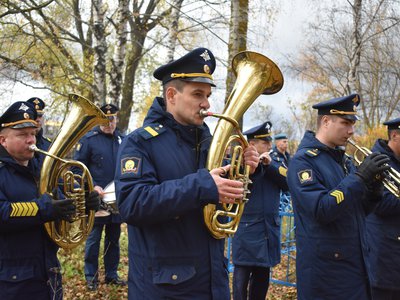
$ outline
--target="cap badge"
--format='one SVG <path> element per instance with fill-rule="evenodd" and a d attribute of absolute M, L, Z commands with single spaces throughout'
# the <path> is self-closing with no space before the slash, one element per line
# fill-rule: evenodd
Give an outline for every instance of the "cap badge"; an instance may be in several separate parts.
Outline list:
<path fill-rule="evenodd" d="M 108 109 L 107 114 L 111 114 L 111 111 L 109 110 Z"/>
<path fill-rule="evenodd" d="M 206 50 L 201 54 L 199 55 L 205 60 L 203 61 L 207 61 L 211 59 L 209 55 L 207 50 Z"/>
<path fill-rule="evenodd" d="M 357 110 L 357 106 L 355 104 L 353 107 L 353 111 L 356 112 Z"/>
<path fill-rule="evenodd" d="M 110 110 L 108 109 L 111 109 L 111 107 L 112 106 L 108 105 L 107 104 L 106 109 Z"/>
<path fill-rule="evenodd" d="M 266 130 L 267 128 L 268 132 L 271 127 L 269 123 L 267 123 L 265 127 Z"/>
<path fill-rule="evenodd" d="M 24 119 L 29 119 L 29 114 L 25 112 L 23 115 Z"/>
<path fill-rule="evenodd" d="M 41 108 L 40 107 L 39 105 L 35 105 L 35 109 L 37 110 Z"/>
<path fill-rule="evenodd" d="M 27 105 L 23 104 L 21 104 L 21 107 L 20 105 L 19 110 L 27 111 L 29 108 Z"/>
<path fill-rule="evenodd" d="M 33 102 L 36 104 L 39 104 L 41 102 L 37 99 L 36 98 Z"/>
<path fill-rule="evenodd" d="M 210 69 L 208 65 L 204 65 L 204 72 L 208 74 L 210 73 Z"/>

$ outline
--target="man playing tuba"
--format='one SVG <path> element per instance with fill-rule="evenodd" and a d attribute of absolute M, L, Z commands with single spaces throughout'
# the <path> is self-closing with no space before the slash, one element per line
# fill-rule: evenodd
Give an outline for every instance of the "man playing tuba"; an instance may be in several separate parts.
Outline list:
<path fill-rule="evenodd" d="M 243 183 L 220 177 L 229 170 L 229 166 L 218 168 L 208 171 L 205 165 L 211 139 L 209 128 L 204 122 L 200 111 L 210 107 L 211 86 L 215 86 L 212 77 L 215 67 L 215 57 L 209 49 L 199 48 L 190 52 L 181 58 L 160 67 L 154 73 L 155 78 L 163 82 L 163 98 L 157 97 L 154 101 L 141 128 L 134 131 L 123 140 L 119 151 L 115 183 L 119 209 L 122 219 L 128 224 L 129 244 L 129 276 L 128 295 L 129 299 L 212 299 L 225 300 L 230 299 L 228 276 L 224 254 L 224 241 L 213 238 L 204 223 L 202 211 L 207 204 L 230 203 L 243 197 Z M 258 155 L 254 147 L 248 147 L 245 151 L 245 159 L 253 173 L 259 162 Z"/>

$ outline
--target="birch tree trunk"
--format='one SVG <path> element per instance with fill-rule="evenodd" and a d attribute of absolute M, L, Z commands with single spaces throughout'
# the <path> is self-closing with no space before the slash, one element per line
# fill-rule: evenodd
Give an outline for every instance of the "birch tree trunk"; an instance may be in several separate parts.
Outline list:
<path fill-rule="evenodd" d="M 117 18 L 115 26 L 117 38 L 113 57 L 111 60 L 110 78 L 110 82 L 108 92 L 108 100 L 115 105 L 119 106 L 119 100 L 121 96 L 122 91 L 123 79 L 123 70 L 126 51 L 127 37 L 127 23 L 129 15 L 129 4 L 130 0 L 119 0 L 118 3 Z"/>
<path fill-rule="evenodd" d="M 93 100 L 101 104 L 106 103 L 106 63 L 107 47 L 105 35 L 104 24 L 104 19 L 105 11 L 103 5 L 103 0 L 92 0 L 93 18 L 94 47 L 94 71 L 93 76 L 94 80 L 93 85 Z"/>
<path fill-rule="evenodd" d="M 351 44 L 351 49 L 352 47 L 351 53 L 352 55 L 350 59 L 349 81 L 347 89 L 348 94 L 360 92 L 360 83 L 357 72 L 360 65 L 360 61 L 362 45 L 361 36 L 361 21 L 362 0 L 355 0 L 352 6 L 353 12 L 353 30 Z"/>
<path fill-rule="evenodd" d="M 167 45 L 167 53 L 166 62 L 172 61 L 174 59 L 174 55 L 176 46 L 176 43 L 179 31 L 179 24 L 180 10 L 182 6 L 183 0 L 174 0 L 172 6 L 172 8 L 170 18 L 171 20 L 169 30 Z"/>

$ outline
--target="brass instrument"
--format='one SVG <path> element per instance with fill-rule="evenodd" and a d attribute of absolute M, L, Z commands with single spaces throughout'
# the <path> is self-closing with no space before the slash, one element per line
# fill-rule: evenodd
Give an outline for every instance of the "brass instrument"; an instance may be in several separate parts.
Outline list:
<path fill-rule="evenodd" d="M 400 199 L 400 172 L 391 167 L 391 168 L 383 173 L 378 180 L 381 180 L 385 188 L 391 192 L 394 195 Z M 372 153 L 368 148 L 357 145 L 353 140 L 349 139 L 348 142 L 349 143 L 356 148 L 354 155 L 354 159 L 358 167 L 365 159 L 368 156 Z"/>
<path fill-rule="evenodd" d="M 34 145 L 30 146 L 31 150 L 46 154 L 41 171 L 39 189 L 40 194 L 48 193 L 53 197 L 53 189 L 62 186 L 63 193 L 66 198 L 73 199 L 76 207 L 76 214 L 72 218 L 72 223 L 63 220 L 59 221 L 54 221 L 45 223 L 45 229 L 52 240 L 59 246 L 65 249 L 73 249 L 86 239 L 93 226 L 95 211 L 91 210 L 87 215 L 85 205 L 85 193 L 93 191 L 93 181 L 89 171 L 85 165 L 79 161 L 67 160 L 63 158 L 83 135 L 87 133 L 91 128 L 97 125 L 107 125 L 109 121 L 103 112 L 87 99 L 78 95 L 70 94 L 69 99 L 72 103 L 72 107 L 55 139 L 52 143 L 48 152 L 39 149 Z M 71 168 L 82 170 L 82 175 L 76 174 L 71 171 Z"/>
<path fill-rule="evenodd" d="M 210 170 L 221 167 L 225 153 L 231 143 L 235 143 L 234 149 L 231 159 L 231 167 L 229 173 L 229 179 L 234 180 L 239 180 L 243 182 L 245 191 L 242 199 L 236 199 L 235 203 L 231 204 L 222 204 L 223 210 L 216 210 L 216 205 L 212 204 L 207 204 L 203 210 L 204 220 L 207 227 L 215 239 L 221 239 L 234 234 L 238 227 L 249 192 L 248 185 L 251 182 L 249 178 L 249 166 L 245 166 L 243 173 L 239 172 L 243 163 L 243 149 L 249 145 L 241 132 L 240 127 L 237 120 L 241 119 L 245 112 L 260 94 L 273 94 L 279 92 L 283 85 L 283 77 L 281 72 L 274 62 L 259 53 L 248 51 L 239 52 L 239 53 L 232 59 L 232 67 L 237 79 L 222 114 L 216 114 L 203 110 L 199 112 L 203 117 L 210 116 L 216 117 L 220 119 L 217 124 L 210 147 L 206 167 Z M 227 223 L 220 219 L 224 219 L 229 216 Z M 231 135 L 234 129 L 237 134 Z"/>

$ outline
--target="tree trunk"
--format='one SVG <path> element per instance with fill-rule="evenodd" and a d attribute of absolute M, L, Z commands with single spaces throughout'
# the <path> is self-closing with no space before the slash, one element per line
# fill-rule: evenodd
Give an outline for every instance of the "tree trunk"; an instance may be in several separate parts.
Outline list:
<path fill-rule="evenodd" d="M 126 65 L 124 79 L 124 83 L 122 93 L 121 108 L 119 114 L 119 127 L 123 133 L 128 129 L 131 112 L 134 101 L 133 96 L 133 90 L 135 79 L 135 73 L 139 64 L 142 55 L 143 47 L 147 32 L 144 33 L 140 32 L 132 33 L 132 40 L 135 41 L 131 43 L 132 48 L 127 54 L 126 61 Z"/>
<path fill-rule="evenodd" d="M 124 61 L 126 52 L 127 34 L 127 24 L 129 13 L 129 4 L 130 0 L 119 0 L 117 15 L 117 23 L 115 24 L 116 30 L 117 40 L 113 58 L 111 59 L 110 82 L 108 93 L 108 101 L 118 106 L 119 106 L 119 100 L 122 92 L 123 78 L 123 73 Z"/>
<path fill-rule="evenodd" d="M 94 47 L 94 69 L 93 96 L 93 100 L 101 104 L 106 103 L 106 64 L 107 46 L 105 37 L 104 26 L 104 16 L 105 12 L 103 6 L 103 0 L 92 0 L 93 18 Z"/>
<path fill-rule="evenodd" d="M 233 88 L 236 79 L 232 71 L 231 63 L 233 58 L 238 52 L 246 50 L 247 33 L 248 23 L 248 16 L 249 0 L 232 0 L 231 5 L 231 10 L 230 31 L 229 35 L 228 56 L 228 63 L 226 83 L 226 91 L 225 102 L 226 102 Z M 242 120 L 239 120 L 240 126 L 242 128 Z"/>
<path fill-rule="evenodd" d="M 177 38 L 178 34 L 180 11 L 183 1 L 184 0 L 174 0 L 172 6 L 171 14 L 170 16 L 171 20 L 169 28 L 169 31 L 167 45 L 167 55 L 166 62 L 169 62 L 173 60 L 175 51 Z"/>

